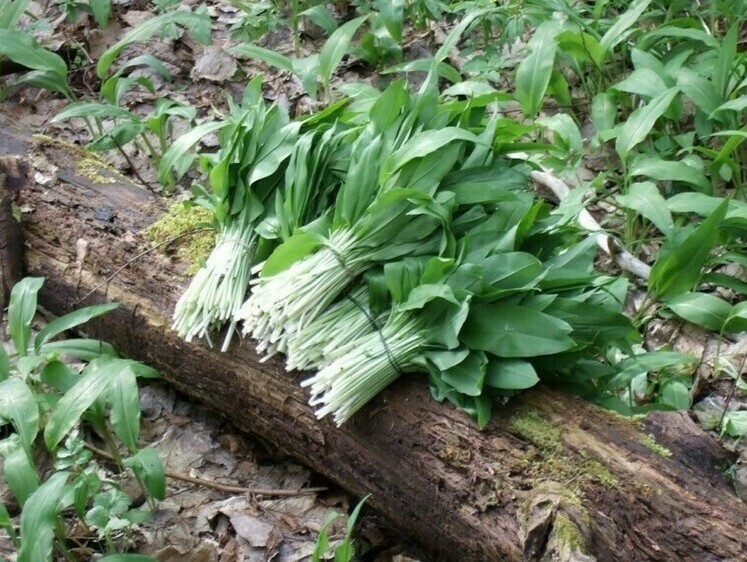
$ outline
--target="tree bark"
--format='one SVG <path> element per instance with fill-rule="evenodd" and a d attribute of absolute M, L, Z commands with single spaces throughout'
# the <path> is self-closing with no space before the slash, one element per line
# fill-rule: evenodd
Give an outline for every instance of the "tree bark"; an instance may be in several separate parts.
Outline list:
<path fill-rule="evenodd" d="M 747 558 L 744 532 L 747 508 L 734 494 L 723 472 L 732 459 L 684 413 L 652 414 L 644 421 L 621 418 L 570 395 L 545 387 L 524 393 L 496 411 L 490 425 L 481 432 L 466 414 L 430 398 L 424 377 L 405 376 L 339 430 L 326 420 L 316 420 L 295 375 L 285 373 L 281 361 L 260 362 L 250 341 L 243 341 L 224 354 L 203 345 L 183 343 L 170 329 L 170 313 L 187 281 L 181 264 L 159 250 L 143 253 L 148 246 L 141 232 L 163 212 L 163 203 L 76 148 L 46 139 L 30 139 L 7 128 L 0 132 L 0 155 L 21 156 L 34 171 L 7 183 L 23 210 L 24 273 L 47 278 L 39 302 L 55 316 L 98 301 L 117 300 L 122 306 L 86 327 L 87 333 L 115 344 L 122 354 L 153 364 L 176 388 L 216 408 L 241 428 L 258 434 L 356 494 L 372 493 L 369 504 L 417 542 L 426 559 L 447 561 L 556 560 L 738 560 Z M 0 247 L 13 242 L 5 230 L 0 231 Z"/>

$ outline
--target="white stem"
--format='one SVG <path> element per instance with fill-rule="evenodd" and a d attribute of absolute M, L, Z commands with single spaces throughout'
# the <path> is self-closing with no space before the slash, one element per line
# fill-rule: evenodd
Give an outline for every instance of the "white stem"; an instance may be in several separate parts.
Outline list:
<path fill-rule="evenodd" d="M 209 340 L 209 332 L 232 320 L 240 307 L 249 283 L 250 267 L 255 241 L 253 230 L 244 226 L 240 220 L 222 229 L 216 240 L 216 245 L 202 268 L 198 271 L 177 303 L 173 317 L 173 329 L 189 342 L 195 337 L 205 337 Z M 227 349 L 232 333 L 230 329 L 222 349 Z"/>
<path fill-rule="evenodd" d="M 403 372 L 413 368 L 412 359 L 421 352 L 426 342 L 422 324 L 415 318 L 407 314 L 392 316 L 379 333 L 370 333 L 355 340 L 351 345 L 347 353 L 342 354 L 312 377 L 302 382 L 303 387 L 309 386 L 311 391 L 310 405 L 319 407 L 316 412 L 316 417 L 321 418 L 331 413 L 338 427 L 343 423 L 394 380 Z"/>
<path fill-rule="evenodd" d="M 618 240 L 607 234 L 589 212 L 584 207 L 579 214 L 578 222 L 580 226 L 590 232 L 598 233 L 597 243 L 602 250 L 613 258 L 622 269 L 630 272 L 642 279 L 647 280 L 652 268 L 630 253 Z M 570 189 L 563 181 L 546 171 L 532 171 L 531 175 L 532 179 L 551 190 L 560 202 L 569 195 Z"/>

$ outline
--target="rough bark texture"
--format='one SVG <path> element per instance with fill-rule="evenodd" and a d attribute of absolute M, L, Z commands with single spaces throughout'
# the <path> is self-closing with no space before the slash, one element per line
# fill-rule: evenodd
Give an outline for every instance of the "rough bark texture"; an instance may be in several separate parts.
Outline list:
<path fill-rule="evenodd" d="M 23 207 L 24 273 L 46 277 L 40 303 L 58 316 L 82 305 L 111 300 L 122 302 L 119 309 L 87 328 L 89 333 L 114 343 L 123 354 L 149 362 L 180 390 L 217 408 L 240 427 L 262 436 L 356 494 L 372 493 L 369 504 L 415 540 L 429 559 L 450 561 L 549 560 L 744 560 L 747 556 L 744 532 L 747 510 L 734 494 L 723 473 L 731 459 L 684 414 L 656 414 L 641 422 L 620 418 L 573 397 L 544 387 L 527 393 L 498 409 L 488 428 L 479 432 L 471 419 L 447 404 L 433 402 L 423 379 L 416 376 L 401 379 L 341 429 L 315 418 L 295 377 L 285 373 L 279 360 L 261 363 L 247 340 L 226 354 L 179 340 L 169 329 L 170 312 L 186 281 L 180 265 L 158 250 L 133 259 L 148 246 L 140 232 L 162 212 L 159 201 L 77 149 L 42 138 L 32 141 L 7 130 L 0 132 L 0 155 L 22 155 L 34 171 L 12 185 L 16 202 Z M 11 242 L 5 229 L 0 232 L 0 247 Z"/>

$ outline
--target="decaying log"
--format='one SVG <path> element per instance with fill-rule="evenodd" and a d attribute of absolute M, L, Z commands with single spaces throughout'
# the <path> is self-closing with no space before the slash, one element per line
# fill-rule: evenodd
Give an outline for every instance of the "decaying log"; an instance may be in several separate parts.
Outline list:
<path fill-rule="evenodd" d="M 170 312 L 187 281 L 180 263 L 158 251 L 146 253 L 112 276 L 148 246 L 141 233 L 163 210 L 163 203 L 74 148 L 46 139 L 30 139 L 5 128 L 0 134 L 0 155 L 21 156 L 29 165 L 25 176 L 11 183 L 16 203 L 23 208 L 24 273 L 47 278 L 39 301 L 49 312 L 60 315 L 80 306 L 108 300 L 120 301 L 121 307 L 87 328 L 89 333 L 114 343 L 122 353 L 157 367 L 178 389 L 216 408 L 242 428 L 258 434 L 356 494 L 372 493 L 369 504 L 417 542 L 428 559 L 452 561 L 549 560 L 744 560 L 747 556 L 745 528 L 747 508 L 734 494 L 723 471 L 733 460 L 685 414 L 654 414 L 644 421 L 620 418 L 576 398 L 548 388 L 533 389 L 498 409 L 487 429 L 479 432 L 472 420 L 449 405 L 432 401 L 423 377 L 404 377 L 339 430 L 326 420 L 317 421 L 293 375 L 285 373 L 280 361 L 260 362 L 249 340 L 235 345 L 227 355 L 198 344 L 185 344 L 169 329 Z M 0 245 L 11 242 L 2 230 Z"/>

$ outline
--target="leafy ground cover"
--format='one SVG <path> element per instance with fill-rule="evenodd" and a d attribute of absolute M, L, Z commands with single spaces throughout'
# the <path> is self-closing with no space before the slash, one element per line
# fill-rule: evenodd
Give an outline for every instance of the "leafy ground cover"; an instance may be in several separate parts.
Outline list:
<path fill-rule="evenodd" d="M 700 420 L 737 448 L 747 428 L 743 399 L 747 284 L 744 112 L 747 108 L 744 6 L 714 1 L 700 7 L 677 1 L 596 2 L 544 1 L 495 3 L 479 1 L 272 2 L 185 4 L 157 2 L 141 11 L 128 4 L 65 2 L 43 11 L 35 2 L 4 0 L 0 23 L 0 55 L 24 68 L 5 79 L 3 110 L 34 126 L 105 153 L 115 166 L 139 176 L 152 190 L 208 210 L 216 234 L 213 248 L 177 306 L 173 326 L 185 339 L 220 337 L 225 350 L 241 329 L 266 354 L 285 353 L 289 369 L 315 369 L 318 374 L 304 381 L 319 415 L 344 423 L 377 392 L 403 373 L 420 373 L 436 400 L 449 400 L 486 424 L 492 404 L 544 380 L 624 414 L 693 407 Z"/>

